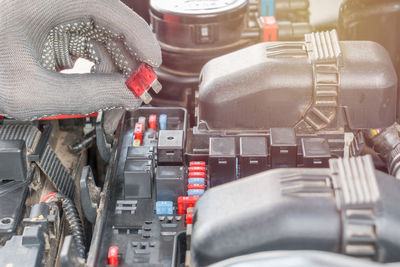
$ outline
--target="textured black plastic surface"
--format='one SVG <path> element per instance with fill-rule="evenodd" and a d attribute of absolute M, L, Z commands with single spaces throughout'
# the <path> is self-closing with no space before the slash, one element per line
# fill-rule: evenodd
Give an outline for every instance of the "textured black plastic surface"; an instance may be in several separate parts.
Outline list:
<path fill-rule="evenodd" d="M 181 130 L 186 136 L 186 110 L 179 108 L 150 108 L 144 107 L 132 112 L 127 112 L 116 134 L 115 147 L 110 164 L 110 170 L 107 177 L 101 201 L 102 213 L 97 218 L 87 262 L 87 266 L 107 266 L 107 254 L 110 246 L 118 246 L 121 259 L 121 266 L 170 266 L 175 261 L 177 265 L 181 264 L 182 259 L 181 255 L 177 256 L 174 249 L 186 250 L 184 239 L 179 238 L 185 229 L 184 217 L 175 213 L 171 216 L 157 216 L 155 212 L 157 197 L 165 197 L 169 200 L 176 195 L 181 194 L 183 182 L 183 171 L 172 162 L 167 166 L 159 166 L 154 180 L 151 173 L 155 171 L 156 156 L 152 153 L 157 149 L 158 137 L 151 129 L 145 132 L 143 140 L 143 146 L 139 148 L 132 147 L 135 124 L 140 116 L 147 117 L 151 114 L 168 114 L 167 130 Z M 125 193 L 130 185 L 125 184 L 124 174 L 129 174 L 134 189 L 141 187 L 145 191 L 131 190 L 128 197 Z M 142 175 L 148 175 L 143 179 Z"/>
<path fill-rule="evenodd" d="M 25 201 L 28 191 L 28 185 L 22 185 L 13 190 L 4 194 L 1 194 L 0 199 L 1 206 L 0 207 L 0 243 L 3 243 L 3 241 L 8 239 L 9 237 L 17 232 L 18 226 L 23 215 Z M 0 187 L 2 192 L 7 185 L 5 182 L 0 182 Z"/>
<path fill-rule="evenodd" d="M 26 179 L 27 168 L 26 151 L 26 146 L 24 140 L 0 140 L 0 180 L 7 180 L 22 181 Z"/>
<path fill-rule="evenodd" d="M 300 46 L 290 42 L 284 43 L 262 43 L 212 60 L 205 65 L 202 71 L 199 99 L 199 120 L 206 122 L 210 129 L 242 130 L 246 129 L 261 130 L 277 127 L 292 127 L 302 120 L 304 113 L 313 101 L 313 68 L 309 61 L 307 54 Z M 335 119 L 328 127 L 336 129 L 348 125 L 351 129 L 380 128 L 389 126 L 395 121 L 397 98 L 397 77 L 388 53 L 383 47 L 376 43 L 366 41 L 350 42 L 344 41 L 340 43 L 342 55 L 339 71 L 340 78 L 338 94 L 338 113 Z"/>
<path fill-rule="evenodd" d="M 398 206 L 400 185 L 393 177 L 373 169 L 371 158 L 358 158 L 360 159 L 332 160 L 331 169 L 284 169 L 268 171 L 231 183 L 208 190 L 196 204 L 191 245 L 192 256 L 198 266 L 202 266 L 231 257 L 262 251 L 279 250 L 319 250 L 337 252 L 355 256 L 368 257 L 384 262 L 398 261 L 400 257 L 397 251 L 400 247 L 399 233 L 392 230 L 400 221 L 400 210 Z"/>

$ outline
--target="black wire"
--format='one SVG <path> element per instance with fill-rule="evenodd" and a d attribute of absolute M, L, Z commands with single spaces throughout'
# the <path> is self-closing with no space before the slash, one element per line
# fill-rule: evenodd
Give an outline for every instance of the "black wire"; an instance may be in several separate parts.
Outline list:
<path fill-rule="evenodd" d="M 86 258 L 86 254 L 85 237 L 83 227 L 78 213 L 74 203 L 71 199 L 62 194 L 58 193 L 56 196 L 60 201 L 62 205 L 62 210 L 63 208 L 65 218 L 67 222 L 72 236 L 74 240 L 80 257 L 84 259 Z"/>

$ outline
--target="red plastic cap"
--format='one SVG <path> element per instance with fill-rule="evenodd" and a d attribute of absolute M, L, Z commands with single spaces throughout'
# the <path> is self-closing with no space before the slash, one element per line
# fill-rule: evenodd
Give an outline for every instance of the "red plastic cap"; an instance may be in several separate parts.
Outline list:
<path fill-rule="evenodd" d="M 206 167 L 206 163 L 203 161 L 193 161 L 191 162 L 190 162 L 189 166 L 192 167 Z"/>
<path fill-rule="evenodd" d="M 118 266 L 120 262 L 119 261 L 118 253 L 119 249 L 117 246 L 112 246 L 109 248 L 108 255 L 108 265 L 114 266 Z"/>
<path fill-rule="evenodd" d="M 151 114 L 149 117 L 149 128 L 155 130 L 157 129 L 157 115 L 155 114 Z"/>

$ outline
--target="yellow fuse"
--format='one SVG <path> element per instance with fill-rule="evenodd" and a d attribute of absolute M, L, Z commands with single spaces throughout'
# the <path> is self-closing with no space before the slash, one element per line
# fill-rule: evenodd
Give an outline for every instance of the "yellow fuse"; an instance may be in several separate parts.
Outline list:
<path fill-rule="evenodd" d="M 137 147 L 141 146 L 141 140 L 139 139 L 135 139 L 133 143 L 134 148 L 135 147 Z"/>

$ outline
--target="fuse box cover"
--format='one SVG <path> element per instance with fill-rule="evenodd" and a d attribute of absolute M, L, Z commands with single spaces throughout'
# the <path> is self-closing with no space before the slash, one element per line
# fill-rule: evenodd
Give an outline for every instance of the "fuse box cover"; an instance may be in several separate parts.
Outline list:
<path fill-rule="evenodd" d="M 205 122 L 210 130 L 267 130 L 271 128 L 294 126 L 303 119 L 304 115 L 314 100 L 314 79 L 313 66 L 305 49 L 300 46 L 294 49 L 294 43 L 274 42 L 258 44 L 212 60 L 205 65 L 202 71 L 199 98 L 199 120 Z M 396 115 L 397 89 L 397 76 L 387 51 L 377 43 L 366 41 L 353 42 L 349 41 L 340 42 L 341 55 L 338 73 L 337 112 L 335 119 L 328 127 L 336 129 L 347 125 L 352 129 L 381 128 L 389 126 L 395 121 Z"/>

